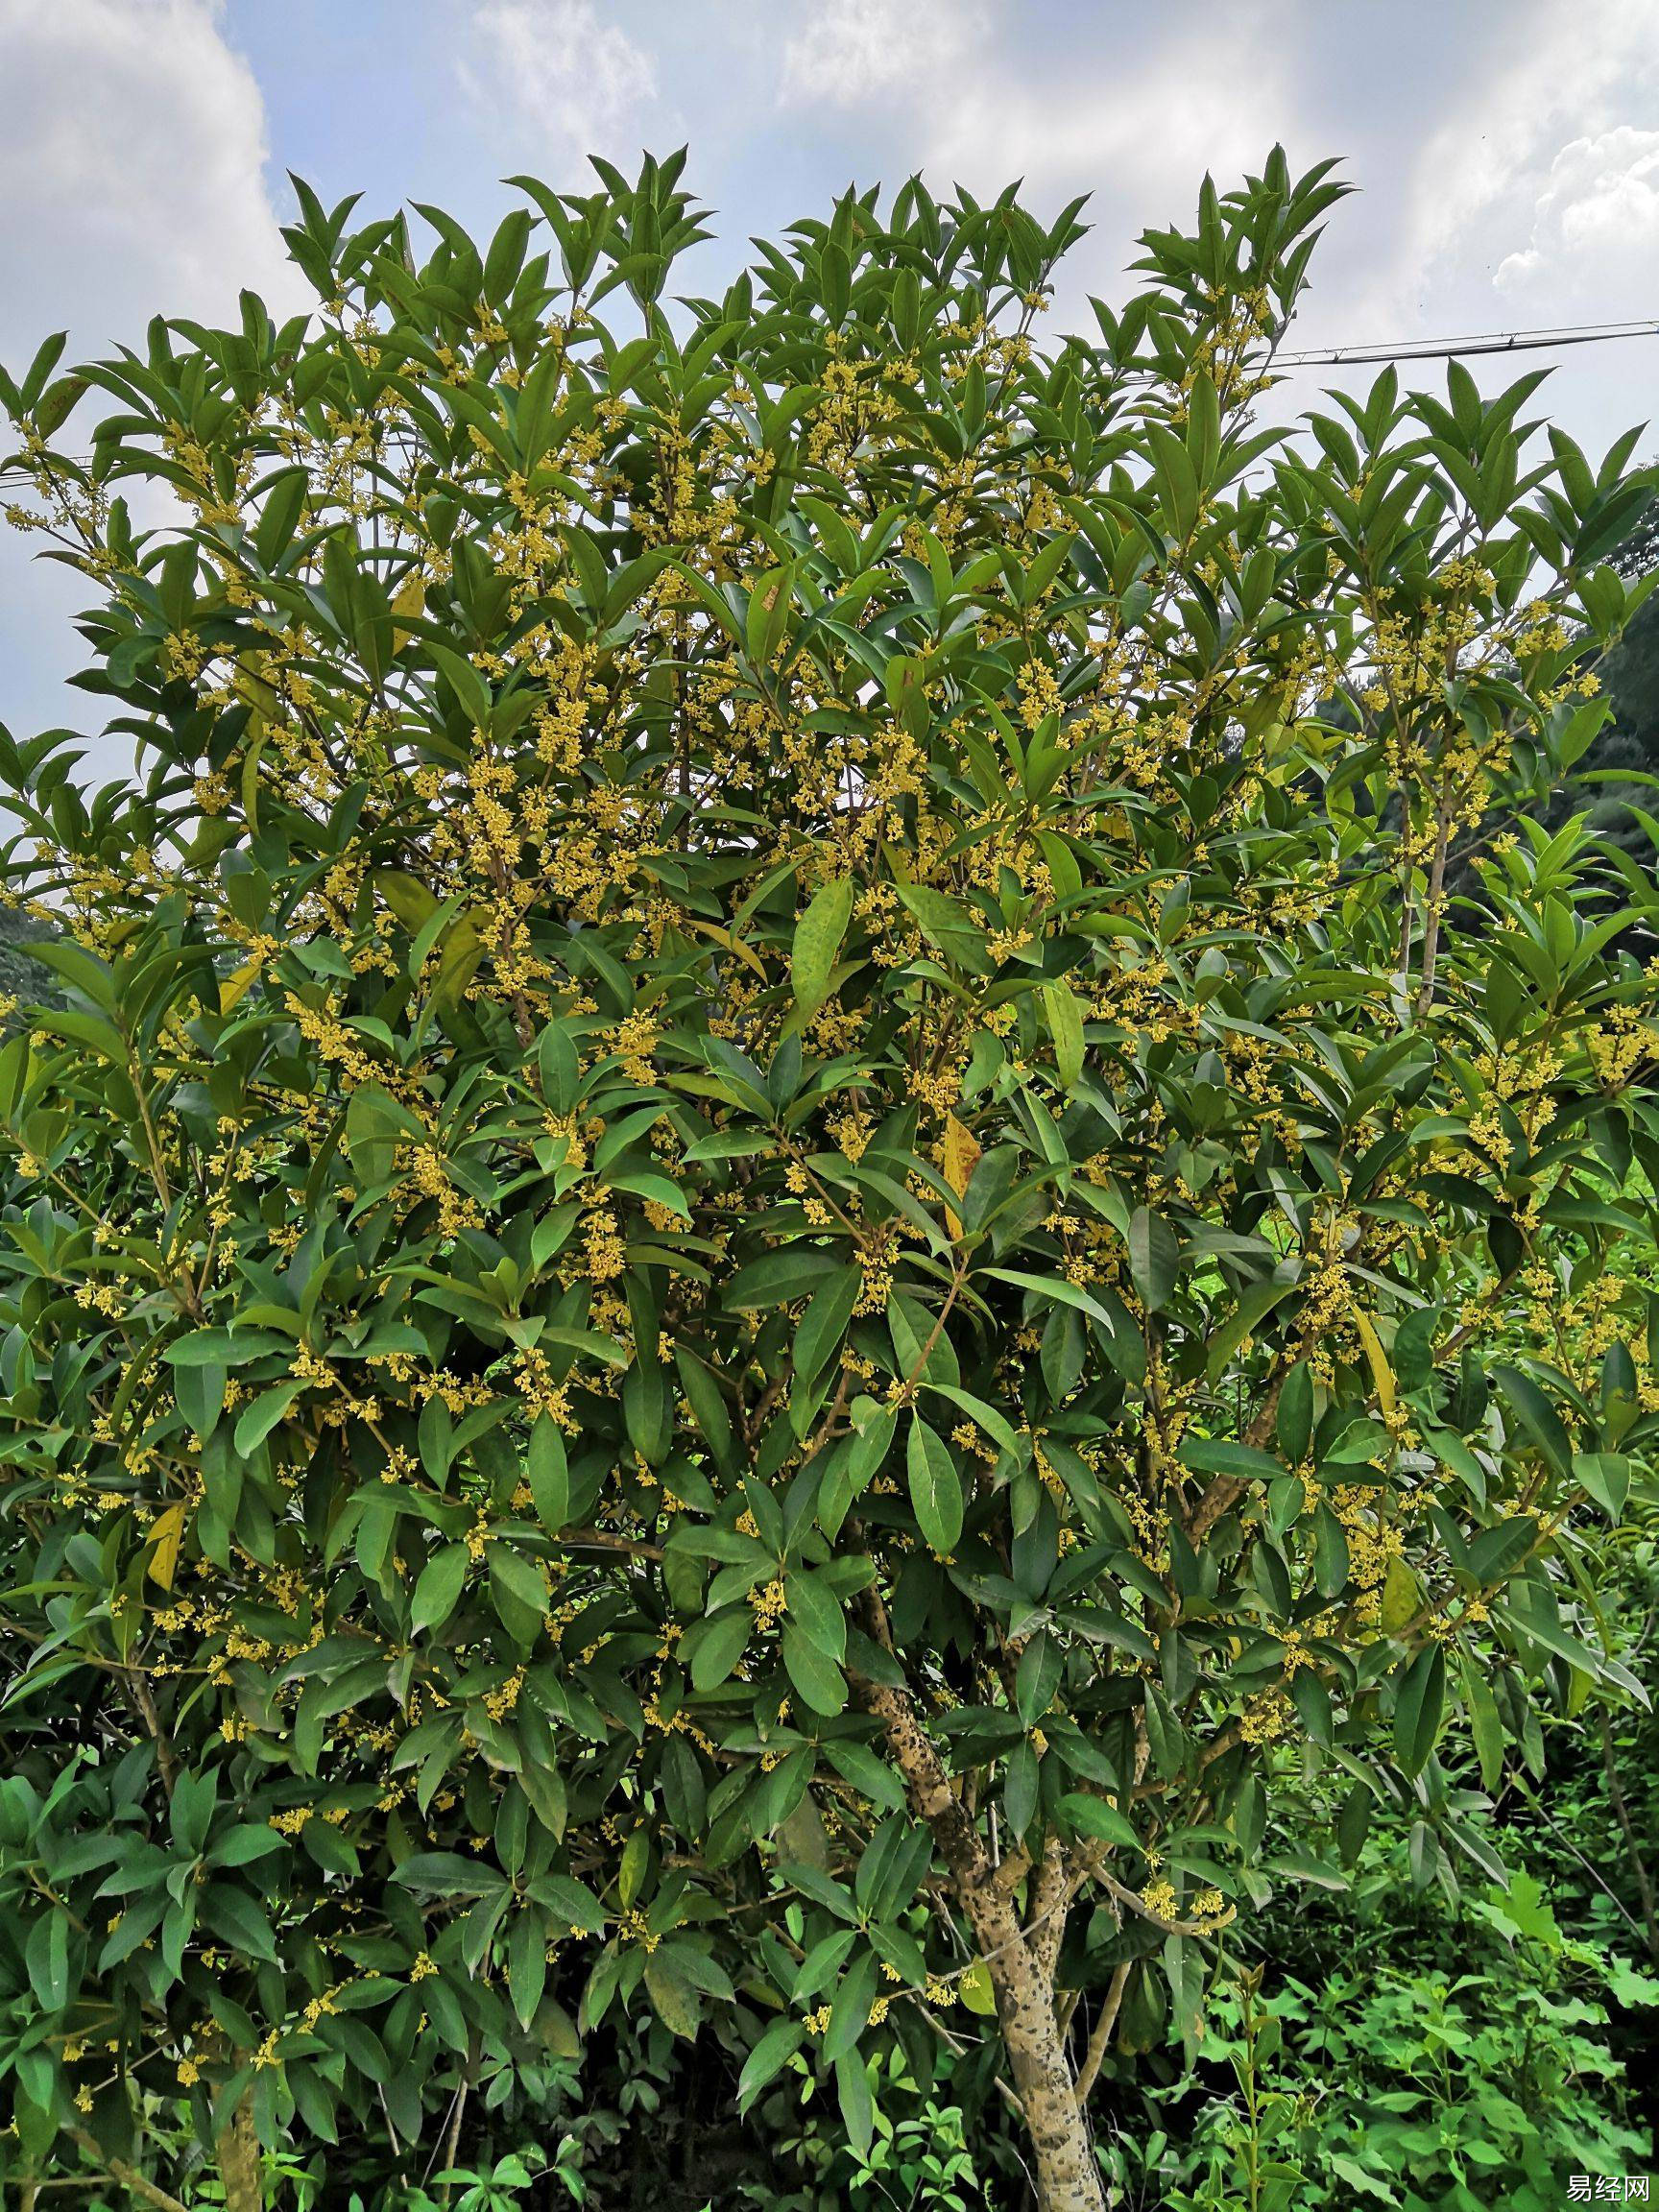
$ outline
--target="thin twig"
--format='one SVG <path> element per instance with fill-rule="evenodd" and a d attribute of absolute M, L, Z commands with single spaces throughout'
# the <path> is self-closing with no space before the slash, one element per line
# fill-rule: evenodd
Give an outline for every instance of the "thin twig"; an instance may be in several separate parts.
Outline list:
<path fill-rule="evenodd" d="M 1076 2093 L 1079 2109 L 1085 2109 L 1092 2090 L 1097 2078 L 1117 2022 L 1124 1991 L 1135 1961 L 1126 1960 L 1115 1969 L 1098 2016 L 1092 2031 L 1084 2057 L 1076 2078 Z"/>
<path fill-rule="evenodd" d="M 1655 1960 L 1659 1960 L 1659 1912 L 1656 1909 L 1654 1885 L 1639 1843 L 1619 1777 L 1609 1718 L 1603 1712 L 1600 1729 L 1603 1763 L 1611 1804 L 1624 1839 L 1643 1909 L 1648 1951 Z"/>
<path fill-rule="evenodd" d="M 94 2160 L 108 2178 L 118 2182 L 140 2202 L 155 2208 L 156 2212 L 189 2212 L 187 2207 L 122 2159 L 107 2154 L 88 2132 L 77 2126 L 68 2129 L 70 2136 L 84 2153 Z"/>

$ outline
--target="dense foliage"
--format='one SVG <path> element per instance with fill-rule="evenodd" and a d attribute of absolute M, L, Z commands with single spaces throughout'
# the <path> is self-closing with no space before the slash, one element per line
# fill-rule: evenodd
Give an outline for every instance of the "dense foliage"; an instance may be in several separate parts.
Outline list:
<path fill-rule="evenodd" d="M 303 190 L 290 243 L 321 307 L 279 329 L 251 295 L 238 331 L 156 323 L 147 352 L 2 384 L 35 497 L 19 514 L 97 586 L 84 686 L 143 749 L 143 779 L 84 791 L 67 733 L 3 741 L 15 888 L 70 929 L 41 952 L 67 995 L 0 1050 L 6 1779 L 0 1797 L 0 2068 L 12 2101 L 10 2171 L 181 2188 L 180 2106 L 235 2212 L 262 2201 L 261 2152 L 375 2132 L 411 2191 L 494 2112 L 548 2110 L 620 2052 L 637 2096 L 688 2045 L 705 2103 L 827 2113 L 853 2159 L 899 2156 L 886 2091 L 914 2090 L 916 2158 L 951 2156 L 945 2095 L 1004 2101 L 1048 2212 L 1103 2202 L 1089 2097 L 1118 2049 L 1199 2044 L 1209 1970 L 1258 1909 L 1340 1877 L 1282 1791 L 1299 1743 L 1346 1776 L 1339 1848 L 1357 1855 L 1372 1806 L 1417 1805 L 1424 1861 L 1486 1860 L 1474 1816 L 1539 1729 L 1535 1699 L 1634 1692 L 1593 1604 L 1594 1530 L 1646 1476 L 1658 1395 L 1648 1290 L 1609 1253 L 1652 1234 L 1655 892 L 1643 867 L 1583 822 L 1537 818 L 1605 718 L 1593 667 L 1647 590 L 1608 561 L 1649 496 L 1626 439 L 1599 469 L 1454 366 L 1444 402 L 1382 379 L 1285 445 L 1250 421 L 1336 183 L 1266 171 L 1146 246 L 1135 300 L 1046 351 L 1031 333 L 1078 214 L 853 195 L 760 254 L 722 300 L 662 305 L 674 258 L 702 233 L 674 159 L 581 199 L 533 184 L 483 252 L 436 208 L 424 262 L 401 215 L 360 228 Z M 139 529 L 127 484 L 177 495 L 179 520 Z M 1455 1777 L 1435 1749 L 1455 1713 L 1478 1770 Z"/>

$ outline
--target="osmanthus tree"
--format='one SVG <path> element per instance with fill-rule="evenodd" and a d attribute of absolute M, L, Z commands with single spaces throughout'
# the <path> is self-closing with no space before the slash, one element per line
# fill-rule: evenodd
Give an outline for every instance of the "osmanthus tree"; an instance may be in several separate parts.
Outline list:
<path fill-rule="evenodd" d="M 1108 2046 L 1192 2031 L 1226 1927 L 1280 1885 L 1342 1878 L 1274 1820 L 1287 1746 L 1352 1776 L 1345 1840 L 1389 1790 L 1419 1801 L 1425 1851 L 1469 1831 L 1435 1743 L 1462 1707 L 1487 1788 L 1531 1726 L 1529 1695 L 1628 1681 L 1601 1648 L 1574 1518 L 1618 1511 L 1659 1407 L 1644 1293 L 1603 1263 L 1614 1239 L 1649 1237 L 1655 1145 L 1652 882 L 1575 821 L 1551 839 L 1529 813 L 1599 727 L 1592 664 L 1643 592 L 1607 564 L 1649 486 L 1523 420 L 1536 377 L 1487 400 L 1455 366 L 1444 402 L 1379 381 L 1279 443 L 1251 420 L 1336 182 L 1267 168 L 1145 246 L 1142 288 L 1088 338 L 1032 337 L 1078 213 L 853 194 L 760 253 L 722 299 L 666 301 L 676 256 L 703 232 L 673 158 L 578 198 L 533 184 L 483 251 L 436 208 L 359 226 L 302 188 L 290 244 L 321 304 L 282 328 L 247 294 L 239 330 L 156 322 L 147 348 L 54 378 L 56 345 L 13 386 L 21 520 L 95 586 L 84 685 L 138 751 L 132 777 L 90 789 L 66 732 L 4 741 L 12 887 L 68 931 L 42 951 L 65 992 L 0 1050 L 6 1780 L 0 1786 L 0 2043 L 16 2177 L 104 2170 L 169 2201 L 155 2123 L 184 2100 L 238 2209 L 261 2200 L 259 2146 L 373 2125 L 413 2174 L 486 2110 L 641 2014 L 729 2065 L 744 2104 L 816 2082 L 864 2144 L 894 2047 L 922 2071 L 962 2046 L 1019 2113 L 1044 2207 L 1101 2204 L 1087 2102 Z"/>

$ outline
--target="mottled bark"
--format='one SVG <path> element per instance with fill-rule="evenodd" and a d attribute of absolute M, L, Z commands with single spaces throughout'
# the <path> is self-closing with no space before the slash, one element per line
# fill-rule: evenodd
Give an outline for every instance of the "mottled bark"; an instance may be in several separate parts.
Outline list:
<path fill-rule="evenodd" d="M 220 2176 L 225 2189 L 227 2212 L 266 2212 L 260 2148 L 253 2118 L 252 2091 L 245 2091 L 228 2114 L 221 2112 L 216 2146 Z"/>
<path fill-rule="evenodd" d="M 1080 2107 L 1055 2013 L 1051 1975 L 1063 1889 L 1026 1931 L 972 1819 L 958 1800 L 942 1763 L 907 1695 L 887 1686 L 870 1684 L 863 1691 L 868 1709 L 884 1726 L 892 1755 L 907 1784 L 916 1812 L 931 1827 L 992 1984 L 1014 2086 L 1023 2111 L 1043 2212 L 1105 2212 L 1105 2200 L 1086 2115 Z M 1050 1888 L 1054 1872 L 1045 1867 L 1033 1885 L 1034 1890 Z"/>

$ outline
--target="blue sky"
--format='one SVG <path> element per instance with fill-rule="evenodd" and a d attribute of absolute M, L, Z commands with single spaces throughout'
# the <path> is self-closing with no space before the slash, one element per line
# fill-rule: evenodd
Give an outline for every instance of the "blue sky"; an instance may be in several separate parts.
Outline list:
<path fill-rule="evenodd" d="M 579 188 L 589 150 L 622 162 L 688 143 L 688 182 L 716 212 L 717 237 L 687 265 L 687 288 L 715 290 L 741 258 L 747 238 L 821 207 L 850 181 L 897 183 L 912 170 L 983 193 L 1020 176 L 1040 212 L 1087 190 L 1094 229 L 1073 256 L 1055 307 L 1057 325 L 1086 317 L 1088 294 L 1119 295 L 1139 229 L 1189 213 L 1206 167 L 1225 185 L 1281 139 L 1297 165 L 1337 155 L 1360 191 L 1333 214 L 1297 335 L 1308 346 L 1659 315 L 1659 0 L 0 0 L 0 358 L 16 370 L 47 330 L 67 325 L 81 353 L 137 337 L 155 310 L 228 319 L 243 283 L 282 306 L 304 303 L 277 239 L 296 169 L 329 198 L 359 189 L 373 211 L 408 198 L 434 201 L 482 229 L 509 204 L 501 179 L 518 170 Z M 93 702 L 60 687 L 81 648 L 67 625 L 79 587 L 0 532 L 0 718 L 21 734 L 55 722 L 87 728 Z M 1625 424 L 1659 415 L 1659 338 L 1567 352 L 1537 401 L 1597 452 Z M 1475 365 L 1490 384 L 1551 355 Z M 1311 376 L 1284 404 L 1316 401 Z"/>

